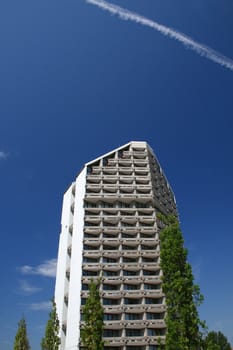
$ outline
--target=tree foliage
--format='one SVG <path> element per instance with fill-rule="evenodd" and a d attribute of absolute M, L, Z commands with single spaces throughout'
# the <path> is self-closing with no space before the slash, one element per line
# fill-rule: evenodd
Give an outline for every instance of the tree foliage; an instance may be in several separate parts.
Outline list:
<path fill-rule="evenodd" d="M 44 350 L 58 350 L 60 344 L 59 329 L 59 322 L 56 310 L 56 305 L 53 299 L 52 301 L 52 309 L 50 313 L 49 314 L 49 319 L 46 326 L 45 335 L 41 342 L 41 349 Z"/>
<path fill-rule="evenodd" d="M 89 285 L 89 295 L 83 308 L 83 317 L 84 325 L 81 331 L 81 340 L 85 350 L 103 350 L 104 346 L 104 343 L 102 339 L 103 327 L 103 308 L 101 302 L 100 295 L 99 291 L 100 281 L 96 282 L 92 281 Z"/>
<path fill-rule="evenodd" d="M 205 350 L 231 350 L 231 346 L 227 339 L 227 338 L 224 334 L 219 331 L 219 332 L 212 331 L 210 332 L 209 332 L 205 340 Z"/>
<path fill-rule="evenodd" d="M 166 323 L 167 329 L 165 350 L 195 350 L 199 348 L 201 341 L 199 326 L 203 325 L 198 316 L 197 308 L 203 300 L 198 286 L 194 284 L 194 279 L 191 266 L 187 261 L 187 251 L 184 247 L 184 242 L 181 230 L 178 221 L 175 216 L 164 216 L 158 213 L 158 218 L 164 223 L 164 227 L 160 233 L 161 250 L 160 254 L 161 260 L 161 266 L 163 273 L 163 282 L 162 286 L 166 299 L 167 312 L 166 313 Z"/>
<path fill-rule="evenodd" d="M 19 321 L 18 326 L 18 330 L 15 337 L 14 346 L 14 350 L 30 350 L 30 346 L 27 334 L 27 328 L 25 318 L 23 318 Z"/>

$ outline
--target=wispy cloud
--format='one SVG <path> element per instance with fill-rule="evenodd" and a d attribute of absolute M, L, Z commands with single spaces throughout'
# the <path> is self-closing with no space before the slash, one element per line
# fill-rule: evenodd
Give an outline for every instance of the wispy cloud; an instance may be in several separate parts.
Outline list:
<path fill-rule="evenodd" d="M 139 14 L 130 11 L 114 4 L 107 2 L 103 0 L 86 0 L 86 2 L 96 6 L 111 13 L 112 14 L 117 15 L 123 20 L 129 20 L 151 28 L 159 32 L 163 35 L 175 40 L 181 43 L 186 47 L 194 51 L 201 56 L 205 57 L 210 60 L 220 65 L 233 71 L 233 60 L 225 56 L 209 47 L 194 40 L 190 37 L 181 32 L 178 31 L 142 16 Z"/>
<path fill-rule="evenodd" d="M 0 151 L 0 160 L 4 160 L 8 158 L 8 154 L 4 151 Z"/>
<path fill-rule="evenodd" d="M 30 309 L 34 311 L 49 311 L 51 308 L 51 301 L 44 301 L 40 302 L 34 303 L 29 304 Z"/>
<path fill-rule="evenodd" d="M 198 262 L 194 264 L 192 268 L 193 274 L 196 281 L 199 282 L 201 277 L 201 264 L 202 263 Z"/>
<path fill-rule="evenodd" d="M 50 311 L 52 306 L 52 305 L 51 301 L 39 301 L 41 302 L 25 303 L 17 303 L 17 304 L 25 309 L 25 308 L 29 309 L 33 311 Z"/>
<path fill-rule="evenodd" d="M 33 286 L 30 284 L 25 280 L 20 280 L 20 285 L 19 290 L 22 294 L 27 295 L 31 295 L 39 292 L 43 289 L 38 287 Z"/>
<path fill-rule="evenodd" d="M 56 275 L 56 268 L 57 260 L 55 259 L 45 260 L 41 265 L 35 266 L 25 265 L 18 268 L 18 269 L 22 274 L 29 275 L 39 275 L 47 277 L 52 277 L 53 279 Z"/>

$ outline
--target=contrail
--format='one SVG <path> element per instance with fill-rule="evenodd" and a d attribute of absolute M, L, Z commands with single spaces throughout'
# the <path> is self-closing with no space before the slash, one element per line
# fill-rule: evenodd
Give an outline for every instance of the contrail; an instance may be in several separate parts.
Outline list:
<path fill-rule="evenodd" d="M 182 43 L 186 47 L 194 51 L 198 54 L 220 65 L 233 71 L 233 60 L 219 53 L 211 48 L 196 41 L 181 32 L 160 24 L 147 18 L 116 5 L 111 3 L 109 3 L 104 0 L 86 0 L 86 2 L 96 6 L 111 13 L 111 14 L 118 15 L 121 19 L 133 21 L 145 26 L 150 27 L 164 35 L 169 37 Z"/>

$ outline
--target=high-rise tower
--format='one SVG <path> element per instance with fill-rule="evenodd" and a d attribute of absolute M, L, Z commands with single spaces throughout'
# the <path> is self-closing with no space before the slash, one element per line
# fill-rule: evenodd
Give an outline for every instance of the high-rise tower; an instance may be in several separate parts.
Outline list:
<path fill-rule="evenodd" d="M 159 221 L 155 218 L 158 212 L 177 215 L 174 195 L 152 150 L 146 142 L 137 142 L 133 141 L 114 150 L 86 164 L 64 195 L 57 269 L 55 296 L 58 315 L 60 322 L 61 350 L 82 349 L 80 342 L 80 328 L 82 324 L 82 308 L 88 295 L 88 284 L 101 276 L 101 287 L 100 292 L 104 309 L 104 337 L 106 350 L 155 350 L 159 339 L 165 340 L 166 327 L 164 319 L 165 313 L 165 297 L 162 291 L 161 282 L 159 231 Z"/>

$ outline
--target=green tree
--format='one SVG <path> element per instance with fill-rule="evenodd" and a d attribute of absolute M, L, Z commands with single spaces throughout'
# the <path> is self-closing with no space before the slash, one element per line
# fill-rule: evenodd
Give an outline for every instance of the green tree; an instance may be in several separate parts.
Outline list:
<path fill-rule="evenodd" d="M 100 281 L 96 282 L 92 281 L 89 285 L 89 295 L 83 308 L 83 317 L 84 325 L 81 331 L 81 340 L 85 350 L 103 350 L 104 346 L 104 343 L 102 339 L 103 329 L 103 308 L 101 302 L 99 290 L 100 285 Z"/>
<path fill-rule="evenodd" d="M 28 339 L 27 332 L 27 328 L 25 318 L 23 318 L 19 321 L 18 326 L 18 330 L 15 337 L 14 346 L 14 350 L 30 350 L 29 340 Z"/>
<path fill-rule="evenodd" d="M 164 223 L 164 227 L 160 233 L 161 253 L 160 251 L 161 262 L 161 266 L 163 273 L 163 281 L 162 288 L 166 298 L 166 302 L 167 310 L 165 319 L 167 328 L 165 350 L 195 350 L 200 348 L 201 342 L 201 337 L 199 328 L 204 325 L 200 320 L 198 315 L 197 308 L 203 300 L 199 287 L 194 284 L 194 279 L 191 266 L 187 261 L 187 249 L 184 248 L 184 242 L 178 219 L 174 216 L 165 216 L 158 213 L 158 218 Z"/>
<path fill-rule="evenodd" d="M 41 345 L 41 349 L 44 350 L 58 350 L 60 344 L 59 329 L 59 322 L 56 309 L 56 304 L 54 300 L 52 300 L 52 309 L 50 313 L 49 314 L 49 319 L 46 326 L 45 332 L 45 336 L 46 337 L 42 338 Z"/>
<path fill-rule="evenodd" d="M 209 332 L 205 340 L 205 350 L 231 350 L 231 346 L 226 336 L 224 336 L 224 334 L 219 331 L 219 332 L 212 331 L 210 332 Z"/>

